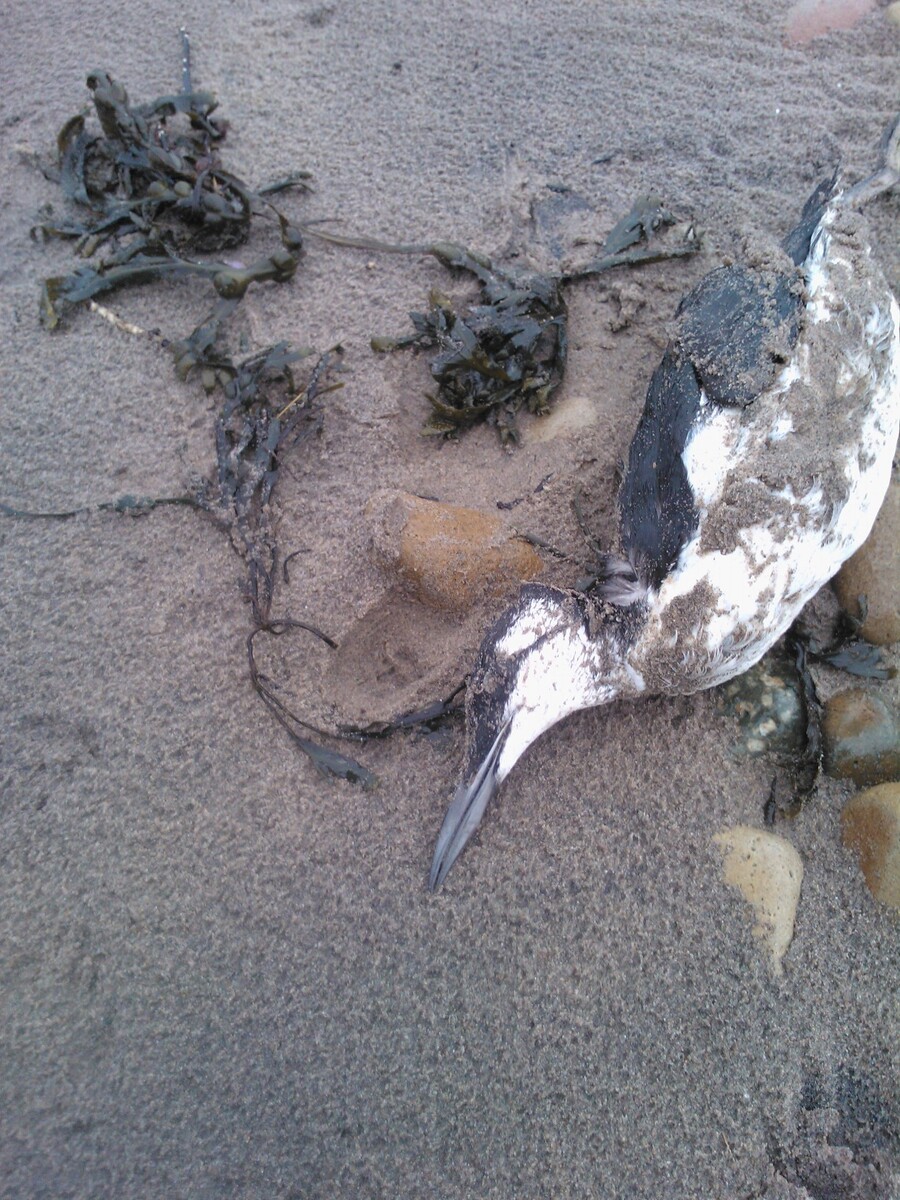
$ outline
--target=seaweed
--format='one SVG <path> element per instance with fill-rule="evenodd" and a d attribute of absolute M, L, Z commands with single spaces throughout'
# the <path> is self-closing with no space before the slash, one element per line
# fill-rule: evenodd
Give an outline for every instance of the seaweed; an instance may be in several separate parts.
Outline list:
<path fill-rule="evenodd" d="M 876 646 L 858 637 L 850 637 L 821 652 L 810 650 L 812 656 L 836 668 L 857 676 L 880 680 L 886 680 L 892 678 L 892 669 L 885 664 L 881 650 Z"/>
<path fill-rule="evenodd" d="M 372 730 L 353 729 L 323 730 L 291 711 L 279 694 L 278 684 L 258 669 L 255 652 L 258 636 L 306 632 L 333 648 L 336 642 L 315 626 L 274 612 L 276 588 L 294 554 L 280 556 L 272 501 L 286 455 L 320 432 L 324 419 L 323 396 L 344 385 L 333 377 L 342 368 L 340 345 L 321 355 L 280 342 L 236 361 L 226 343 L 227 324 L 252 282 L 287 282 L 297 270 L 303 247 L 301 232 L 266 197 L 293 187 L 307 187 L 308 173 L 298 172 L 254 190 L 222 166 L 219 148 L 228 127 L 212 115 L 217 105 L 213 94 L 192 89 L 189 40 L 182 30 L 182 92 L 133 106 L 124 87 L 102 71 L 87 77 L 100 132 L 89 130 L 84 114 L 71 118 L 59 132 L 57 167 L 44 173 L 58 182 L 75 214 L 55 223 L 47 219 L 32 229 L 32 236 L 70 238 L 84 260 L 105 249 L 105 258 L 44 282 L 40 311 L 45 328 L 54 330 L 72 307 L 86 303 L 124 333 L 146 333 L 96 302 L 96 297 L 119 287 L 193 275 L 208 278 L 217 296 L 214 307 L 186 337 L 159 341 L 171 351 L 177 376 L 184 381 L 196 372 L 206 392 L 223 396 L 214 423 L 216 470 L 190 495 L 171 497 L 123 497 L 91 506 L 59 511 L 34 511 L 0 504 L 0 515 L 22 519 L 66 520 L 91 511 L 142 516 L 162 506 L 188 506 L 208 514 L 225 530 L 246 568 L 245 591 L 253 623 L 246 644 L 250 682 L 266 707 L 321 773 L 372 786 L 376 776 L 353 759 L 327 747 L 307 734 L 361 740 L 410 728 L 435 729 L 452 709 L 451 698 Z M 195 256 L 232 248 L 247 240 L 256 215 L 276 220 L 281 244 L 272 254 L 246 266 Z M 185 119 L 177 129 L 167 123 L 175 116 Z"/>
<path fill-rule="evenodd" d="M 639 198 L 607 237 L 602 256 L 557 276 L 499 266 L 490 259 L 449 241 L 425 245 L 394 245 L 367 238 L 352 238 L 316 231 L 316 235 L 342 245 L 378 251 L 429 254 L 450 270 L 474 275 L 480 286 L 480 302 L 461 310 L 440 289 L 432 289 L 427 310 L 409 313 L 414 332 L 405 336 L 372 338 L 372 349 L 381 353 L 409 347 L 437 350 L 429 365 L 437 390 L 426 395 L 432 410 L 423 427 L 423 434 L 455 435 L 483 420 L 496 428 L 503 444 L 518 442 L 517 417 L 523 408 L 536 415 L 545 414 L 564 374 L 568 343 L 567 312 L 562 285 L 618 267 L 694 254 L 701 244 L 691 230 L 681 242 L 661 243 L 655 234 L 674 219 L 655 196 Z"/>
<path fill-rule="evenodd" d="M 807 637 L 807 647 L 811 657 L 853 675 L 880 680 L 887 680 L 893 677 L 893 670 L 885 662 L 880 648 L 862 638 L 861 631 L 868 616 L 868 601 L 864 594 L 857 598 L 859 617 L 842 610 L 831 640 L 826 644 L 819 643 L 812 638 Z"/>
<path fill-rule="evenodd" d="M 808 665 L 808 647 L 801 637 L 794 634 L 788 637 L 787 648 L 792 654 L 799 685 L 799 692 L 804 728 L 804 745 L 798 760 L 795 764 L 796 786 L 794 798 L 794 807 L 798 809 L 814 790 L 821 772 L 824 754 L 822 726 L 822 705 Z"/>
<path fill-rule="evenodd" d="M 94 71 L 86 77 L 98 129 L 81 112 L 68 120 L 58 134 L 56 167 L 44 172 L 57 180 L 72 213 L 60 221 L 46 219 L 32 228 L 32 237 L 71 239 L 84 264 L 69 274 L 45 279 L 40 302 L 41 319 L 48 329 L 56 328 L 70 309 L 123 286 L 194 275 L 206 277 L 223 301 L 239 302 L 252 282 L 287 282 L 295 273 L 304 244 L 300 231 L 267 197 L 290 186 L 307 190 L 310 173 L 300 170 L 270 185 L 254 189 L 225 167 L 220 152 L 229 126 L 213 114 L 218 106 L 214 94 L 192 87 L 188 34 L 182 31 L 182 91 L 142 104 L 132 103 L 124 86 L 103 71 Z M 276 221 L 281 245 L 247 267 L 207 256 L 245 244 L 257 215 Z M 178 365 L 182 376 L 190 370 L 184 359 Z M 106 256 L 88 263 L 104 248 Z M 219 324 L 226 310 L 219 307 Z"/>
<path fill-rule="evenodd" d="M 417 730 L 426 734 L 434 734 L 440 732 L 450 720 L 464 716 L 463 704 L 457 700 L 465 691 L 468 682 L 464 678 L 445 699 L 434 701 L 420 708 L 403 713 L 390 720 L 374 722 L 365 727 L 343 725 L 339 727 L 339 733 L 343 736 L 361 740 L 377 740 L 386 738 L 398 732 Z"/>
<path fill-rule="evenodd" d="M 496 266 L 491 260 L 452 243 L 437 243 L 426 251 L 449 269 L 474 273 L 481 286 L 481 302 L 460 314 L 449 298 L 433 288 L 427 311 L 409 313 L 415 333 L 395 339 L 373 338 L 372 347 L 379 352 L 410 346 L 438 349 L 429 366 L 438 391 L 427 396 L 433 409 L 423 428 L 424 434 L 453 434 L 484 419 L 496 428 L 503 443 L 519 440 L 515 419 L 523 406 L 536 415 L 548 412 L 550 398 L 562 379 L 567 353 L 567 311 L 558 281 L 549 276 L 516 272 Z"/>
<path fill-rule="evenodd" d="M 111 512 L 133 516 L 143 516 L 157 508 L 168 506 L 183 506 L 201 509 L 205 507 L 201 500 L 196 496 L 158 497 L 141 497 L 130 494 L 125 494 L 113 501 L 101 502 L 94 505 L 59 511 L 36 511 L 19 509 L 0 502 L 0 515 L 21 519 L 66 520 L 92 512 Z"/>
<path fill-rule="evenodd" d="M 654 194 L 650 194 L 638 198 L 628 213 L 618 221 L 606 239 L 604 245 L 604 254 L 610 256 L 615 256 L 641 243 L 648 243 L 650 239 L 662 226 L 674 224 L 675 219 L 671 212 L 664 208 L 659 197 Z"/>
<path fill-rule="evenodd" d="M 271 620 L 278 552 L 272 521 L 271 502 L 284 453 L 320 432 L 324 418 L 320 398 L 343 384 L 327 380 L 328 373 L 340 366 L 341 347 L 337 346 L 319 357 L 302 388 L 298 384 L 294 366 L 314 353 L 310 349 L 296 350 L 282 342 L 257 353 L 237 365 L 222 357 L 198 359 L 198 365 L 231 375 L 223 385 L 224 400 L 215 421 L 216 477 L 204 483 L 200 502 L 226 525 L 236 550 L 247 563 L 249 600 L 255 626 L 266 626 Z"/>
<path fill-rule="evenodd" d="M 185 343 L 183 350 L 204 373 L 212 372 L 225 397 L 215 422 L 216 476 L 205 481 L 198 496 L 199 505 L 219 520 L 246 566 L 246 596 L 251 609 L 252 627 L 246 642 L 250 681 L 265 706 L 321 773 L 371 787 L 377 782 L 374 774 L 357 761 L 307 736 L 310 732 L 322 737 L 348 737 L 349 732 L 324 730 L 293 712 L 278 694 L 278 684 L 259 670 L 255 654 L 256 640 L 262 634 L 278 637 L 292 631 L 306 631 L 334 649 L 337 643 L 315 626 L 288 616 L 272 615 L 278 578 L 287 579 L 287 565 L 292 555 L 284 556 L 279 573 L 279 550 L 273 518 L 272 500 L 285 454 L 321 432 L 324 420 L 323 397 L 344 385 L 332 377 L 341 367 L 342 348 L 337 345 L 318 357 L 300 386 L 295 367 L 315 353 L 310 349 L 295 350 L 282 341 L 236 364 L 196 338 Z"/>
<path fill-rule="evenodd" d="M 126 496 L 93 506 L 94 510 L 141 516 L 163 505 L 187 505 L 213 516 L 246 566 L 246 591 L 253 627 L 246 642 L 251 683 L 265 705 L 320 771 L 370 786 L 374 775 L 350 758 L 319 744 L 302 731 L 316 728 L 292 713 L 277 695 L 277 685 L 258 670 L 253 652 L 257 636 L 303 629 L 335 645 L 311 625 L 273 613 L 279 553 L 271 503 L 285 455 L 322 429 L 322 397 L 343 385 L 332 378 L 341 365 L 339 345 L 317 358 L 300 383 L 298 367 L 315 353 L 280 342 L 236 362 L 224 341 L 227 324 L 252 282 L 287 282 L 297 269 L 303 247 L 301 232 L 267 197 L 291 187 L 306 188 L 309 174 L 301 171 L 254 190 L 223 166 L 219 150 L 228 126 L 214 116 L 215 96 L 192 87 L 189 40 L 182 30 L 182 91 L 142 105 L 132 104 L 124 87 L 105 72 L 94 72 L 87 78 L 99 131 L 81 113 L 66 122 L 57 139 L 57 168 L 44 172 L 58 182 L 73 214 L 58 222 L 45 221 L 32 229 L 32 237 L 73 239 L 76 253 L 87 261 L 104 248 L 105 256 L 66 275 L 46 279 L 40 297 L 44 327 L 54 330 L 72 307 L 86 302 L 124 332 L 143 333 L 96 303 L 95 298 L 119 287 L 193 275 L 207 277 L 218 297 L 210 313 L 185 337 L 167 342 L 182 381 L 197 372 L 206 392 L 220 391 L 223 398 L 215 420 L 216 473 L 191 496 L 157 498 Z M 281 245 L 249 266 L 204 257 L 245 243 L 257 215 L 277 222 Z M 3 505 L 0 516 L 66 520 L 90 509 L 38 512 Z"/>
<path fill-rule="evenodd" d="M 433 731 L 452 709 L 457 690 L 449 698 L 371 729 L 347 726 L 326 730 L 297 715 L 278 694 L 278 685 L 259 670 L 255 653 L 256 640 L 262 634 L 278 637 L 295 630 L 308 633 L 334 650 L 338 643 L 317 627 L 294 618 L 271 615 L 278 579 L 288 580 L 287 566 L 297 550 L 281 559 L 271 518 L 271 501 L 284 452 L 321 432 L 324 416 L 320 398 L 343 385 L 329 377 L 341 367 L 342 348 L 338 345 L 319 357 L 310 371 L 303 389 L 298 389 L 292 368 L 312 351 L 293 351 L 282 343 L 243 362 L 224 386 L 225 401 L 216 422 L 217 479 L 207 482 L 201 501 L 207 510 L 219 515 L 247 566 L 247 595 L 254 623 L 246 643 L 251 683 L 267 708 L 321 773 L 371 787 L 378 781 L 373 773 L 356 761 L 309 738 L 306 733 L 361 742 L 412 728 Z"/>

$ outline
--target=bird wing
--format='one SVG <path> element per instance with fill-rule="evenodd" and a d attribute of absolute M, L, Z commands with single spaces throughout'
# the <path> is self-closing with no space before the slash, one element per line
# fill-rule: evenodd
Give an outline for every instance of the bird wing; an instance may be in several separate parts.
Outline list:
<path fill-rule="evenodd" d="M 673 566 L 683 546 L 695 532 L 699 519 L 683 456 L 685 445 L 701 414 L 701 388 L 691 361 L 679 353 L 677 347 L 670 345 L 651 379 L 643 412 L 630 447 L 628 461 L 619 496 L 621 543 L 626 559 L 644 587 L 658 587 Z M 615 602 L 615 595 L 600 584 L 600 592 Z M 610 569 L 610 584 L 617 575 Z"/>
<path fill-rule="evenodd" d="M 802 269 L 809 255 L 811 243 L 836 183 L 835 175 L 817 186 L 805 205 L 799 223 L 782 242 L 782 253 L 753 265 L 730 265 L 714 270 L 683 298 L 676 313 L 674 335 L 650 382 L 643 411 L 630 450 L 619 496 L 621 557 L 609 556 L 597 586 L 599 594 L 615 603 L 632 604 L 651 588 L 658 588 L 697 529 L 699 515 L 682 453 L 693 433 L 715 407 L 749 408 L 757 397 L 774 383 L 778 372 L 791 355 L 801 329 L 804 306 Z"/>
<path fill-rule="evenodd" d="M 772 384 L 796 342 L 802 317 L 803 297 L 798 273 L 734 265 L 713 270 L 682 300 L 676 314 L 674 335 L 650 382 L 644 409 L 633 439 L 619 496 L 620 538 L 623 551 L 644 587 L 658 588 L 697 529 L 699 514 L 684 459 L 684 450 L 695 430 L 717 406 L 745 409 Z"/>

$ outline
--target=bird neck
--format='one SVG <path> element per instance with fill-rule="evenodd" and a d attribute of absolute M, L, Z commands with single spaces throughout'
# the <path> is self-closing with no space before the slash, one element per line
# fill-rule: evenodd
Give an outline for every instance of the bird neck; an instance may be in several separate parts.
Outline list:
<path fill-rule="evenodd" d="M 645 691 L 645 680 L 630 662 L 630 651 L 642 634 L 647 620 L 647 606 L 644 601 L 626 605 L 617 605 L 587 597 L 585 602 L 584 641 L 586 655 L 589 663 L 589 691 L 594 694 L 582 708 L 607 703 L 616 698 L 634 698 Z"/>

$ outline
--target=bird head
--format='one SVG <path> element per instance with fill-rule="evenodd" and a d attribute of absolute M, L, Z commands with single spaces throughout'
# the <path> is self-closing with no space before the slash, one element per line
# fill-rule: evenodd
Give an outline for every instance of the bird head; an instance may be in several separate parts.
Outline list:
<path fill-rule="evenodd" d="M 617 644 L 616 626 L 602 618 L 587 596 L 538 585 L 526 585 L 517 602 L 486 632 L 468 686 L 466 704 L 466 760 L 464 772 L 439 834 L 429 880 L 431 891 L 438 887 L 477 828 L 491 798 L 528 746 L 550 727 L 572 712 L 608 701 L 621 690 L 622 660 Z"/>

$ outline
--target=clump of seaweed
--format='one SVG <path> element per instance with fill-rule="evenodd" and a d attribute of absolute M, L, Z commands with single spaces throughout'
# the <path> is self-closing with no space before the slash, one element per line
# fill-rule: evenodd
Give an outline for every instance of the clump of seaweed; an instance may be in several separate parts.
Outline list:
<path fill-rule="evenodd" d="M 261 633 L 278 637 L 291 631 L 304 630 L 334 648 L 334 641 L 315 626 L 287 616 L 272 616 L 280 563 L 282 578 L 287 579 L 288 556 L 281 558 L 270 505 L 285 454 L 321 431 L 324 415 L 322 397 L 344 385 L 331 377 L 340 367 L 341 348 L 336 346 L 318 358 L 301 386 L 296 376 L 296 365 L 313 354 L 311 350 L 294 350 L 281 342 L 235 365 L 228 362 L 225 369 L 233 372 L 224 385 L 224 401 L 215 423 L 216 478 L 205 481 L 199 497 L 201 505 L 224 525 L 247 570 L 246 593 L 254 625 L 247 639 L 248 668 L 252 685 L 270 712 L 288 733 L 297 747 L 325 774 L 372 786 L 376 777 L 358 762 L 317 742 L 307 735 L 334 736 L 296 715 L 279 696 L 277 684 L 258 669 L 254 644 Z"/>
<path fill-rule="evenodd" d="M 437 390 L 427 395 L 432 410 L 423 427 L 423 434 L 454 435 L 483 420 L 496 428 L 503 444 L 518 441 L 517 417 L 523 408 L 535 415 L 545 414 L 564 373 L 568 343 L 567 326 L 568 315 L 562 285 L 612 269 L 694 254 L 701 244 L 690 228 L 681 241 L 661 241 L 660 231 L 675 221 L 656 196 L 641 197 L 608 235 L 601 256 L 576 269 L 556 275 L 528 272 L 500 266 L 487 257 L 448 241 L 427 245 L 394 245 L 367 238 L 353 238 L 319 231 L 316 235 L 338 244 L 377 251 L 429 254 L 450 270 L 467 272 L 477 278 L 481 292 L 478 303 L 461 310 L 439 288 L 431 291 L 427 310 L 410 312 L 414 333 L 397 337 L 374 337 L 371 344 L 376 353 L 409 347 L 437 350 L 429 365 Z"/>
<path fill-rule="evenodd" d="M 423 428 L 424 434 L 453 434 L 484 419 L 496 428 L 503 443 L 517 440 L 516 417 L 522 406 L 535 415 L 548 412 L 550 397 L 562 380 L 567 352 L 567 312 L 558 281 L 546 275 L 519 273 L 496 266 L 489 259 L 450 242 L 430 246 L 427 251 L 447 268 L 473 273 L 481 284 L 481 302 L 462 313 L 455 310 L 452 301 L 436 288 L 431 291 L 428 311 L 409 313 L 415 333 L 398 339 L 374 338 L 371 345 L 378 353 L 408 346 L 438 348 L 429 366 L 438 391 L 427 396 L 433 409 Z"/>
<path fill-rule="evenodd" d="M 303 244 L 299 229 L 265 197 L 288 186 L 305 187 L 310 175 L 302 171 L 266 188 L 253 189 L 224 167 L 219 150 L 228 126 L 212 115 L 217 106 L 213 94 L 192 88 L 188 36 L 182 31 L 182 91 L 141 106 L 132 104 L 124 87 L 102 71 L 87 77 L 100 130 L 90 129 L 83 114 L 69 120 L 58 136 L 58 167 L 45 173 L 58 182 L 75 215 L 36 226 L 31 235 L 73 239 L 76 253 L 87 261 L 105 249 L 102 259 L 43 282 L 41 317 L 48 330 L 57 327 L 70 308 L 87 302 L 124 332 L 142 333 L 96 303 L 95 298 L 116 288 L 194 274 L 209 278 L 218 297 L 211 312 L 185 337 L 167 343 L 182 381 L 197 372 L 206 391 L 223 394 L 215 422 L 216 473 L 189 496 L 152 498 L 127 496 L 95 506 L 97 510 L 141 516 L 163 505 L 188 505 L 211 515 L 226 532 L 246 567 L 246 593 L 254 624 L 247 641 L 250 680 L 264 704 L 321 772 L 369 785 L 375 778 L 364 766 L 306 736 L 310 730 L 328 736 L 291 712 L 279 697 L 277 685 L 258 670 L 254 654 L 256 636 L 304 629 L 333 646 L 331 639 L 311 625 L 273 613 L 279 563 L 287 577 L 277 540 L 272 501 L 285 455 L 322 429 L 324 396 L 339 387 L 340 346 L 313 360 L 314 352 L 280 342 L 240 360 L 233 359 L 223 335 L 228 322 L 252 282 L 287 282 L 297 270 Z M 270 255 L 246 267 L 205 257 L 246 243 L 255 217 L 275 219 L 282 244 Z M 0 505 L 2 515 L 23 518 L 67 519 L 84 510 L 33 512 Z M 301 363 L 312 358 L 314 365 L 300 376 Z"/>
<path fill-rule="evenodd" d="M 289 555 L 280 554 L 272 500 L 286 455 L 322 431 L 325 395 L 344 385 L 333 377 L 342 368 L 340 345 L 321 355 L 280 342 L 237 361 L 223 337 L 228 322 L 252 282 L 286 282 L 295 274 L 303 246 L 300 230 L 265 197 L 290 186 L 306 187 L 309 174 L 301 171 L 256 191 L 223 167 L 219 150 L 228 126 L 214 117 L 215 97 L 192 87 L 189 40 L 182 30 L 182 91 L 144 105 L 132 105 L 124 88 L 103 71 L 87 77 L 101 133 L 90 131 L 82 114 L 68 121 L 58 137 L 58 165 L 44 172 L 60 186 L 77 215 L 34 227 L 31 236 L 74 239 L 76 253 L 89 260 L 104 246 L 110 250 L 99 262 L 44 281 L 40 311 L 45 328 L 54 329 L 71 307 L 85 303 L 125 333 L 145 334 L 96 302 L 95 297 L 119 287 L 193 274 L 209 278 L 218 297 L 211 312 L 184 338 L 167 342 L 180 380 L 197 372 L 207 393 L 220 391 L 223 399 L 215 420 L 215 475 L 202 481 L 193 494 L 173 497 L 123 497 L 84 508 L 51 512 L 24 510 L 0 503 L 0 515 L 22 519 L 68 520 L 90 510 L 142 516 L 162 506 L 184 505 L 207 513 L 225 530 L 246 567 L 245 591 L 253 620 L 246 644 L 250 681 L 266 707 L 321 772 L 371 787 L 376 776 L 353 759 L 323 745 L 308 734 L 361 741 L 416 727 L 430 732 L 456 711 L 455 696 L 372 730 L 323 730 L 294 713 L 279 695 L 279 685 L 258 669 L 255 652 L 257 637 L 304 630 L 333 648 L 337 643 L 315 626 L 274 612 L 278 581 L 288 582 Z M 229 249 L 247 241 L 256 216 L 276 219 L 282 246 L 248 267 L 194 257 Z M 176 116 L 184 119 L 177 129 L 166 123 Z"/>
<path fill-rule="evenodd" d="M 866 640 L 861 634 L 868 615 L 868 601 L 864 594 L 858 597 L 859 615 L 855 616 L 842 610 L 829 642 L 822 642 L 804 630 L 808 651 L 811 657 L 853 675 L 885 681 L 893 677 L 893 669 L 886 664 L 881 649 Z"/>
<path fill-rule="evenodd" d="M 188 35 L 182 31 L 182 90 L 144 104 L 132 104 L 124 87 L 103 70 L 86 77 L 99 130 L 82 112 L 68 120 L 57 137 L 57 166 L 46 171 L 60 186 L 73 213 L 60 221 L 47 218 L 31 230 L 34 237 L 72 239 L 84 264 L 70 274 L 45 279 L 41 299 L 41 316 L 46 328 L 55 328 L 69 309 L 123 286 L 192 275 L 207 277 L 221 300 L 213 316 L 196 329 L 188 341 L 217 336 L 222 323 L 253 282 L 290 280 L 297 268 L 303 244 L 301 233 L 267 197 L 288 187 L 306 188 L 310 173 L 301 170 L 267 187 L 252 188 L 222 164 L 221 147 L 229 126 L 213 115 L 218 105 L 213 93 L 192 88 Z M 264 216 L 277 222 L 281 244 L 273 253 L 247 266 L 205 257 L 246 243 L 255 216 Z M 196 363 L 183 352 L 178 360 L 179 374 L 184 378 Z M 103 249 L 105 256 L 88 263 Z"/>

